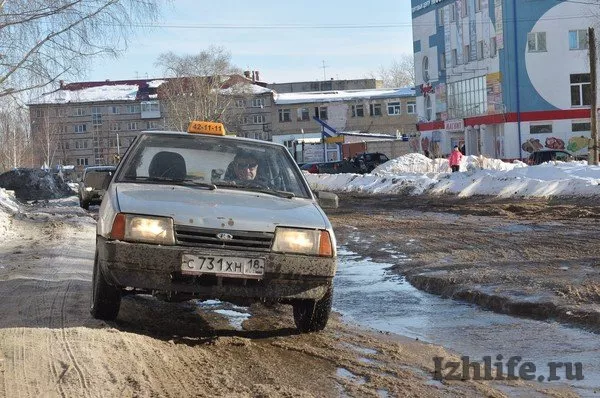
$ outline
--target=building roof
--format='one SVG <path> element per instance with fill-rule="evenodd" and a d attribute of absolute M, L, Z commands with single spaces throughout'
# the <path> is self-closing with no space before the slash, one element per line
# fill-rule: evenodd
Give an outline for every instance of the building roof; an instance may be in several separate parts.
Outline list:
<path fill-rule="evenodd" d="M 390 98 L 411 97 L 415 97 L 415 90 L 411 87 L 404 87 L 406 88 L 384 89 L 352 90 L 343 90 L 319 92 L 287 93 L 275 94 L 274 100 L 277 105 L 323 102 L 324 103 L 333 102 L 348 101 L 360 99 L 383 99 Z"/>
<path fill-rule="evenodd" d="M 144 100 L 156 98 L 156 90 L 159 86 L 167 81 L 167 79 L 144 79 L 142 80 L 100 81 L 101 82 L 81 82 L 65 84 L 61 82 L 61 86 L 56 90 L 29 101 L 28 105 L 79 103 L 114 101 L 129 101 Z"/>

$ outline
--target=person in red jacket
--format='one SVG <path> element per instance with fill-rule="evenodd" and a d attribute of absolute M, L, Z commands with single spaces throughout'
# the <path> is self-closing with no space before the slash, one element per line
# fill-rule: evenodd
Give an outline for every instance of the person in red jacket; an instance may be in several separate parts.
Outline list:
<path fill-rule="evenodd" d="M 452 152 L 448 158 L 449 164 L 452 170 L 452 172 L 458 172 L 463 156 L 463 155 L 460 151 L 458 145 L 455 145 Z"/>

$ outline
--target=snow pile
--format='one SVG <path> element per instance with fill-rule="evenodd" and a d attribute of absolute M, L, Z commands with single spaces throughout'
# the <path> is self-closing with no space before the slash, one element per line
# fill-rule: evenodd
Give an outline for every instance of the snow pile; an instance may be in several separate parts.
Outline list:
<path fill-rule="evenodd" d="M 600 196 L 600 166 L 589 166 L 584 162 L 551 162 L 536 166 L 528 166 L 522 162 L 507 163 L 500 160 L 474 156 L 464 157 L 459 173 L 451 173 L 446 159 L 429 159 L 422 155 L 412 153 L 389 161 L 375 169 L 371 174 L 360 175 L 352 174 L 304 174 L 312 189 L 316 191 L 353 192 L 369 194 L 429 194 L 433 195 L 452 194 L 462 197 L 477 195 L 487 195 L 505 198 L 506 197 Z"/>
<path fill-rule="evenodd" d="M 9 171 L 0 175 L 0 187 L 14 191 L 16 198 L 22 201 L 51 199 L 55 199 L 73 195 L 73 191 L 59 176 L 40 169 L 30 169 L 22 168 Z"/>
<path fill-rule="evenodd" d="M 377 167 L 372 173 L 379 175 L 391 174 L 393 175 L 407 173 L 442 173 L 450 171 L 449 163 L 446 158 L 441 158 L 431 159 L 419 153 L 410 153 L 391 160 Z M 465 156 L 462 161 L 460 170 L 463 171 L 479 170 L 483 169 L 508 171 L 518 167 L 527 167 L 525 163 L 518 161 L 514 163 L 509 163 L 496 159 L 487 158 L 482 156 Z"/>
<path fill-rule="evenodd" d="M 13 191 L 7 191 L 4 189 L 0 188 L 0 235 L 4 235 L 7 231 L 9 229 L 10 219 L 11 216 L 19 211 L 19 206 L 15 199 Z"/>

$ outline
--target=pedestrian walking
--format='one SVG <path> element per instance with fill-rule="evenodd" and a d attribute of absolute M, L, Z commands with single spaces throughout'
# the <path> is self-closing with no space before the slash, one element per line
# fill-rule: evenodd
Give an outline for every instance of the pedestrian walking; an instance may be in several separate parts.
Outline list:
<path fill-rule="evenodd" d="M 458 145 L 455 145 L 452 152 L 448 158 L 449 164 L 451 168 L 452 172 L 458 172 L 463 156 L 463 155 L 459 149 Z"/>

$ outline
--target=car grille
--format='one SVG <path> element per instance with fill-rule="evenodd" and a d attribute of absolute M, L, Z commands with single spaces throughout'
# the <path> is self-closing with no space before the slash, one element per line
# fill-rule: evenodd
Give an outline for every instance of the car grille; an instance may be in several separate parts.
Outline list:
<path fill-rule="evenodd" d="M 232 249 L 254 251 L 269 251 L 274 237 L 274 233 L 260 232 L 237 231 L 214 229 L 209 229 L 185 226 L 175 226 L 175 231 L 177 244 L 185 246 L 208 247 L 213 248 Z M 220 239 L 217 235 L 221 233 L 231 235 L 231 239 Z"/>

